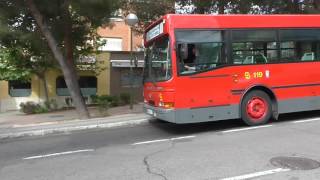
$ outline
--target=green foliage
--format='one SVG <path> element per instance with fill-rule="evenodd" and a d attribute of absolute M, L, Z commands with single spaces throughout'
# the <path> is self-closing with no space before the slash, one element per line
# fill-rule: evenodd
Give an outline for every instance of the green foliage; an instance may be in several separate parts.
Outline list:
<path fill-rule="evenodd" d="M 104 95 L 100 95 L 102 96 L 98 96 L 94 97 L 93 101 L 100 106 L 114 107 L 119 105 L 119 98 L 116 96 Z"/>
<path fill-rule="evenodd" d="M 20 111 L 26 114 L 33 114 L 46 113 L 50 111 L 46 108 L 47 107 L 42 106 L 39 104 L 29 101 L 25 103 L 21 103 L 20 106 Z"/>
<path fill-rule="evenodd" d="M 212 14 L 210 13 L 229 14 L 288 14 L 292 14 L 319 13 L 320 7 L 320 1 L 310 0 L 267 0 L 269 1 L 261 0 L 214 0 L 210 1 L 196 0 L 178 0 L 177 3 L 181 7 L 180 12 L 183 13 Z M 185 10 L 184 11 L 185 7 L 192 5 L 194 8 L 190 10 Z"/>
<path fill-rule="evenodd" d="M 46 107 L 39 105 L 40 106 L 36 106 L 38 107 L 34 109 L 34 112 L 35 114 L 48 113 L 49 111 Z"/>
<path fill-rule="evenodd" d="M 91 98 L 92 103 L 97 105 L 100 106 L 105 107 L 103 106 L 112 107 L 116 107 L 122 105 L 126 105 L 130 103 L 130 94 L 128 93 L 122 93 L 118 96 L 102 95 L 100 96 L 96 95 L 92 95 Z"/>
<path fill-rule="evenodd" d="M 122 8 L 124 12 L 123 16 L 125 16 L 130 12 L 135 13 L 139 19 L 139 24 L 136 28 L 136 31 L 142 33 L 145 27 L 155 20 L 162 16 L 162 15 L 175 12 L 175 5 L 174 7 L 175 1 L 173 0 L 142 0 L 144 1 L 138 0 L 122 0 Z"/>
<path fill-rule="evenodd" d="M 54 99 L 50 99 L 52 100 L 46 101 L 44 103 L 45 108 L 46 108 L 50 111 L 58 110 L 58 104 L 56 100 Z"/>
<path fill-rule="evenodd" d="M 121 93 L 119 97 L 120 97 L 120 102 L 122 105 L 126 105 L 130 103 L 130 98 L 132 96 L 128 93 Z"/>
<path fill-rule="evenodd" d="M 27 102 L 25 103 L 20 103 L 20 111 L 26 114 L 34 114 L 34 109 L 38 108 L 37 107 L 37 106 L 38 105 L 33 102 Z"/>
<path fill-rule="evenodd" d="M 105 115 L 107 115 L 104 113 L 106 113 L 110 106 L 111 102 L 109 100 L 109 96 L 107 95 L 101 95 L 103 96 L 98 96 L 96 100 L 97 106 L 98 104 L 99 111 Z"/>
<path fill-rule="evenodd" d="M 49 48 L 45 39 L 36 24 L 34 19 L 26 5 L 26 1 L 16 0 L 0 0 L 0 80 L 9 80 L 28 79 L 32 73 L 40 76 L 49 68 L 55 68 L 58 66 Z M 99 38 L 95 30 L 103 23 L 107 23 L 109 18 L 115 10 L 119 9 L 119 2 L 116 0 L 73 0 L 69 1 L 65 0 L 54 0 L 48 1 L 34 0 L 36 5 L 57 42 L 57 47 L 64 51 L 66 47 L 66 38 L 72 39 L 70 43 L 72 47 L 73 55 L 71 60 L 76 59 L 81 55 L 88 55 L 95 51 L 99 44 L 92 44 L 87 42 L 95 42 Z M 96 65 L 95 63 L 84 66 L 78 66 L 82 68 L 84 67 L 95 66 L 89 70 L 95 70 Z"/>
<path fill-rule="evenodd" d="M 55 99 L 51 99 L 51 100 L 44 102 L 44 104 L 43 105 L 35 103 L 36 102 L 29 101 L 21 103 L 20 104 L 20 111 L 26 114 L 34 114 L 45 113 L 53 111 L 58 110 L 58 105 Z"/>
<path fill-rule="evenodd" d="M 25 7 L 23 7 L 23 1 L 19 2 L 5 1 L 0 1 L 0 71 L 0 80 L 17 80 L 30 79 L 31 74 L 41 74 L 48 68 L 55 66 L 46 42 L 41 35 L 39 37 L 39 32 L 35 25 L 33 20 Z"/>
<path fill-rule="evenodd" d="M 96 95 L 91 95 L 90 97 L 93 104 L 97 104 L 98 100 L 98 96 Z"/>
<path fill-rule="evenodd" d="M 110 102 L 110 106 L 113 107 L 119 106 L 119 97 L 117 96 L 109 96 L 108 101 Z"/>
<path fill-rule="evenodd" d="M 0 49 L 0 80 L 29 80 L 31 76 L 32 72 L 32 69 L 26 68 L 22 65 L 24 64 L 20 64 L 15 60 L 18 59 L 19 59 L 18 53 L 13 49 Z"/>

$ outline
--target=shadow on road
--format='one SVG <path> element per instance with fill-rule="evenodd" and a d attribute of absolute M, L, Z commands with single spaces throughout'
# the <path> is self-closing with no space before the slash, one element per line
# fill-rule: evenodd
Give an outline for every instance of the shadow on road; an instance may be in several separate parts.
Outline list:
<path fill-rule="evenodd" d="M 156 119 L 150 121 L 150 125 L 156 128 L 166 132 L 173 135 L 187 135 L 199 133 L 209 132 L 222 131 L 235 128 L 241 128 L 248 127 L 247 125 L 243 123 L 241 119 L 224 120 L 220 121 L 210 122 L 199 123 L 189 124 L 174 124 Z M 303 119 L 313 118 L 320 117 L 320 111 L 311 111 L 307 112 L 303 112 L 286 114 L 280 115 L 278 120 L 276 121 L 271 122 L 271 124 L 285 123 L 288 122 Z"/>

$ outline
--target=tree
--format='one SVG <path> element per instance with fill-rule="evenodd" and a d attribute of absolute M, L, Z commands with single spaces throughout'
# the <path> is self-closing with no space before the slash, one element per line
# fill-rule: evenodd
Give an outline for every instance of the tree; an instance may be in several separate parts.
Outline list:
<path fill-rule="evenodd" d="M 10 81 L 11 80 L 15 80 L 30 81 L 32 75 L 35 74 L 38 78 L 42 80 L 45 94 L 45 101 L 49 101 L 48 91 L 48 87 L 46 79 L 46 70 L 56 68 L 56 63 L 52 60 L 50 56 L 46 56 L 44 52 L 42 56 L 33 54 L 34 52 L 23 49 L 23 50 L 18 46 L 14 47 L 8 48 L 0 48 L 0 80 Z"/>
<path fill-rule="evenodd" d="M 173 0 L 122 0 L 121 3 L 123 11 L 123 14 L 124 18 L 127 14 L 131 13 L 135 13 L 139 19 L 139 23 L 135 30 L 141 33 L 143 32 L 144 28 L 148 25 L 153 21 L 157 19 L 163 15 L 170 13 L 174 13 L 175 11 L 175 1 Z"/>
<path fill-rule="evenodd" d="M 97 36 L 96 29 L 101 23 L 106 22 L 113 12 L 118 9 L 119 5 L 118 1 L 114 0 L 93 0 L 89 1 L 85 0 L 54 0 L 50 1 L 34 0 L 0 0 L 0 22 L 9 32 L 18 33 L 36 33 L 38 37 L 46 42 L 48 50 L 59 65 L 64 75 L 66 83 L 72 97 L 80 118 L 89 118 L 89 113 L 82 98 L 77 78 L 78 80 L 75 64 L 75 59 L 81 54 L 87 54 L 95 48 L 87 42 L 93 42 Z M 0 44 L 3 46 L 5 38 L 1 37 Z"/>
<path fill-rule="evenodd" d="M 31 31 L 27 32 L 22 29 L 29 29 L 32 27 L 24 23 L 20 23 L 20 26 L 14 26 L 14 30 L 4 25 L 1 26 L 0 36 L 2 47 L 0 47 L 0 80 L 4 80 L 8 81 L 13 80 L 18 80 L 29 81 L 32 75 L 34 74 L 38 76 L 38 78 L 42 80 L 44 85 L 46 101 L 49 101 L 47 84 L 45 74 L 48 69 L 57 67 L 48 49 L 46 42 L 40 37 L 36 31 Z"/>
<path fill-rule="evenodd" d="M 240 0 L 233 0 L 235 1 L 229 0 L 209 0 L 205 1 L 201 0 L 187 0 L 189 1 L 178 0 L 177 2 L 180 6 L 184 7 L 185 6 L 192 6 L 194 7 L 192 11 L 188 13 L 199 14 L 212 14 L 214 13 L 219 14 L 234 13 L 239 9 L 234 9 L 237 8 L 241 5 L 245 5 L 250 4 L 250 1 L 246 1 L 246 3 Z"/>
<path fill-rule="evenodd" d="M 20 80 L 27 81 L 30 79 L 31 75 L 32 74 L 30 69 L 28 68 L 26 68 L 17 61 L 15 60 L 18 58 L 20 59 L 19 55 L 15 50 L 1 49 L 0 50 L 0 81 L 5 80 L 5 81 L 16 80 Z"/>
<path fill-rule="evenodd" d="M 320 11 L 320 1 L 316 0 L 304 0 L 302 3 L 303 11 L 308 14 L 312 14 L 319 13 Z"/>

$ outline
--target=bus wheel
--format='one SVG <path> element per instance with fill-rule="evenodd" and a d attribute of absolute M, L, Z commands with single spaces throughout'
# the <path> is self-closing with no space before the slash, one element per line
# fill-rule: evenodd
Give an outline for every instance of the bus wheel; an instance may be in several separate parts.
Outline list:
<path fill-rule="evenodd" d="M 264 124 L 268 122 L 271 118 L 272 114 L 272 109 L 271 100 L 269 96 L 264 92 L 259 90 L 255 90 L 250 92 L 244 97 L 244 98 L 241 104 L 241 116 L 244 122 L 249 125 L 252 126 Z"/>

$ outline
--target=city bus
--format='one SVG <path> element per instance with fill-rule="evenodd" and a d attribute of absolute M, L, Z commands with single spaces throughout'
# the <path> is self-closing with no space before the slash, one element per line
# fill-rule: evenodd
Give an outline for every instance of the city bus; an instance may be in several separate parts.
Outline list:
<path fill-rule="evenodd" d="M 279 114 L 305 111 L 320 110 L 320 15 L 189 15 L 167 14 L 146 28 L 144 36 L 145 54 L 145 65 L 143 77 L 144 87 L 144 112 L 158 119 L 179 124 L 235 119 L 242 119 L 247 125 L 260 125 L 278 119 Z"/>

